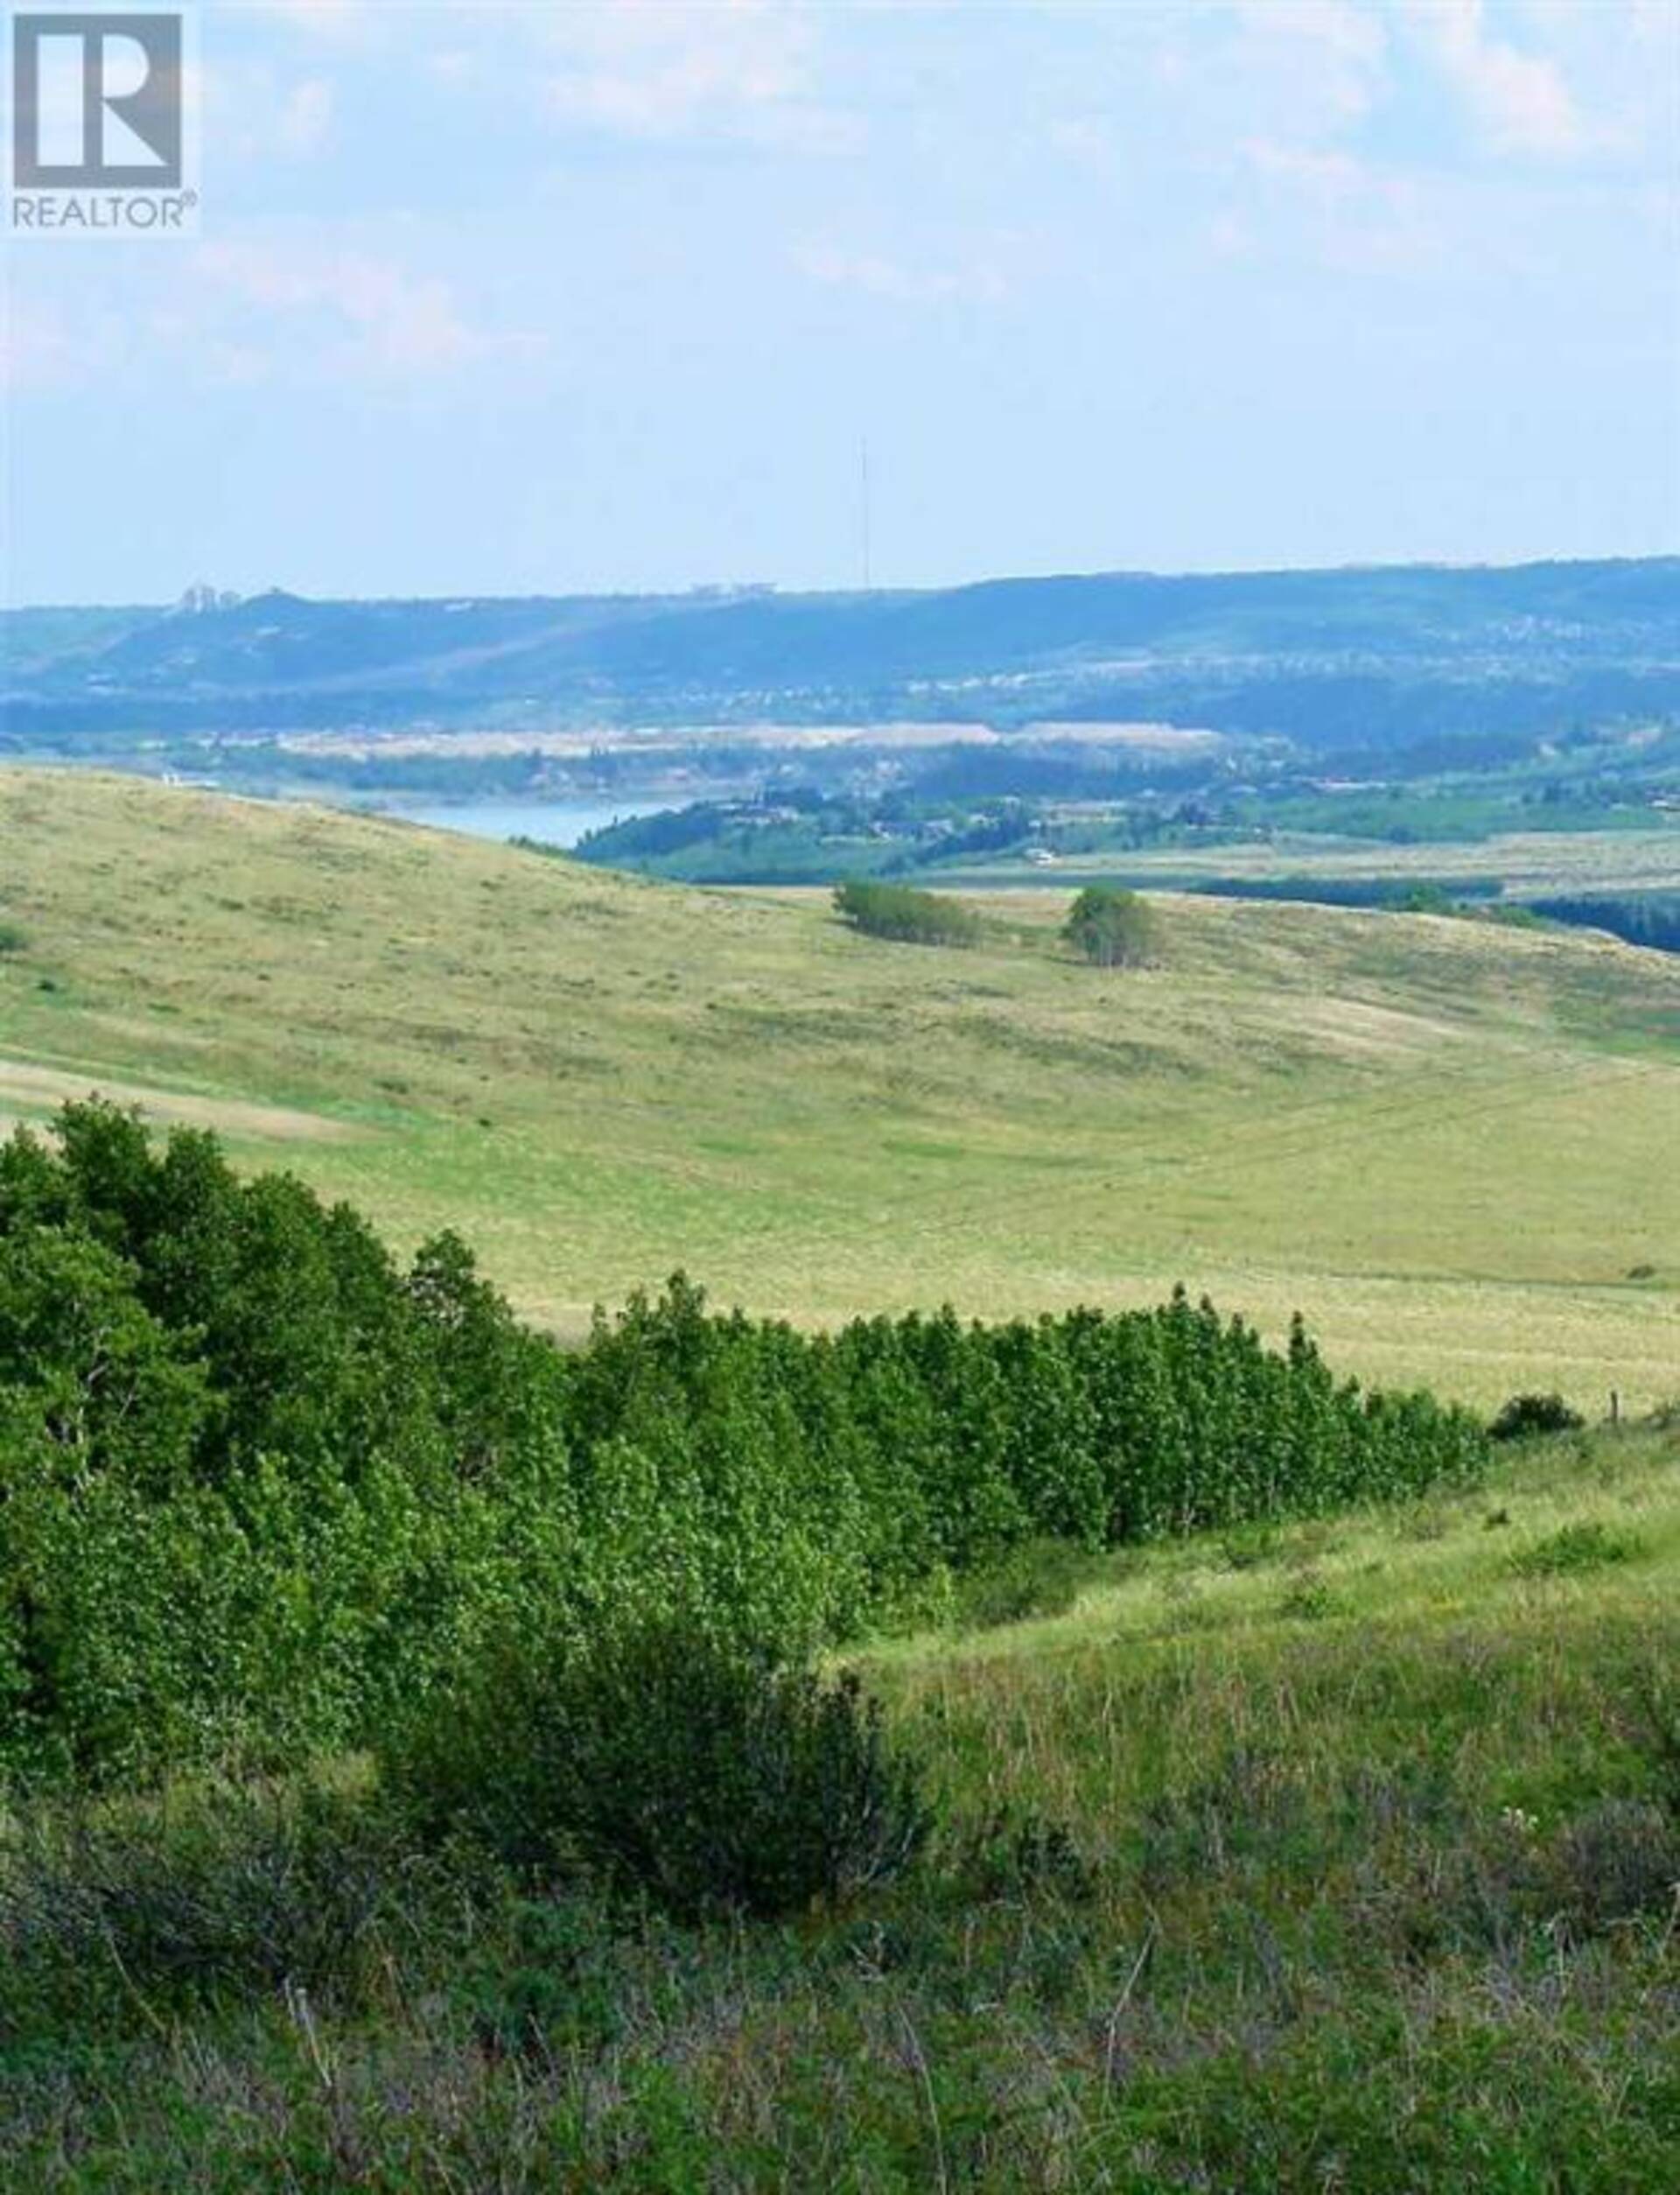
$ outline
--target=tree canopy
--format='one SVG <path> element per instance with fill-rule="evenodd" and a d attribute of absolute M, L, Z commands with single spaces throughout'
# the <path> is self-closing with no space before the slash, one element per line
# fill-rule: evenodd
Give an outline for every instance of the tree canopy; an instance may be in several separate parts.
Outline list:
<path fill-rule="evenodd" d="M 982 924 L 973 911 L 948 895 L 872 880 L 856 880 L 840 885 L 833 894 L 836 908 L 844 921 L 867 935 L 893 941 L 939 945 L 970 945 L 977 940 Z"/>
<path fill-rule="evenodd" d="M 1091 964 L 1105 967 L 1134 967 L 1146 964 L 1154 956 L 1158 942 L 1156 921 L 1146 901 L 1136 891 L 1099 884 L 1084 887 L 1075 898 L 1063 928 L 1063 937 Z"/>

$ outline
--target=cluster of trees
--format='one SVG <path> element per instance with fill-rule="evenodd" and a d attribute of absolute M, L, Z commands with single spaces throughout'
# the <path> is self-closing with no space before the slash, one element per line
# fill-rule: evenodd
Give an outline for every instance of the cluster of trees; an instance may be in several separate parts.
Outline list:
<path fill-rule="evenodd" d="M 855 929 L 877 938 L 926 944 L 965 946 L 976 943 L 981 932 L 980 920 L 974 912 L 948 895 L 878 880 L 856 880 L 843 883 L 835 889 L 834 902 L 837 914 Z"/>
<path fill-rule="evenodd" d="M 1634 945 L 1680 953 L 1680 894 L 1655 893 L 1610 896 L 1550 897 L 1532 901 L 1533 912 L 1549 920 L 1604 930 Z"/>
<path fill-rule="evenodd" d="M 1075 898 L 1062 929 L 1065 939 L 1092 964 L 1105 967 L 1137 967 L 1153 958 L 1158 944 L 1155 921 L 1145 900 L 1135 891 L 1109 885 L 1092 885 L 1082 889 Z"/>
<path fill-rule="evenodd" d="M 362 1218 L 282 1175 L 239 1179 L 208 1134 L 179 1129 L 158 1148 L 131 1117 L 100 1104 L 66 1107 L 52 1144 L 21 1130 L 0 1151 L 0 1778 L 97 1780 L 220 1757 L 276 1764 L 372 1736 L 454 1687 L 510 1634 L 595 1642 L 613 1626 L 683 1623 L 697 1634 L 786 1655 L 939 1607 L 954 1578 L 1046 1533 L 1092 1548 L 1198 1527 L 1407 1493 L 1477 1469 L 1485 1438 L 1477 1422 L 1422 1395 L 1385 1399 L 1334 1381 L 1298 1327 L 1285 1352 L 1180 1297 L 1161 1310 L 968 1326 L 952 1314 L 863 1320 L 826 1336 L 712 1312 L 685 1280 L 596 1323 L 586 1346 L 569 1353 L 522 1326 L 447 1234 L 401 1268 Z"/>
<path fill-rule="evenodd" d="M 836 887 L 833 902 L 841 918 L 866 935 L 892 941 L 943 945 L 967 945 L 977 942 L 983 929 L 979 916 L 948 895 L 876 880 L 853 880 Z M 1146 901 L 1136 891 L 1102 884 L 1087 887 L 1076 895 L 1062 929 L 1062 938 L 1092 964 L 1110 968 L 1142 966 L 1156 957 L 1158 948 L 1158 926 Z"/>

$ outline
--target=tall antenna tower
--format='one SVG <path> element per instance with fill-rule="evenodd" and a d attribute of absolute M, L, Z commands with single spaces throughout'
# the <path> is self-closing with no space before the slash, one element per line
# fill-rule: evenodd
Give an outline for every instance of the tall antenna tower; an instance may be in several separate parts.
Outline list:
<path fill-rule="evenodd" d="M 862 584 L 864 592 L 872 590 L 871 485 L 868 441 L 864 437 L 860 446 Z"/>

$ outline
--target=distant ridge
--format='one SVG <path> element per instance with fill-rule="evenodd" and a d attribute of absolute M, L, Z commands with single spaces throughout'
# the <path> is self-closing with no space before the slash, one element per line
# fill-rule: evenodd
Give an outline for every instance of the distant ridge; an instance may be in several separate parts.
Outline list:
<path fill-rule="evenodd" d="M 1580 718 L 1680 712 L 1680 558 L 1460 566 L 1426 565 L 1183 575 L 1128 572 L 984 580 L 951 588 L 817 593 L 702 589 L 682 594 L 318 601 L 276 589 L 237 601 L 195 587 L 191 610 L 56 608 L 0 613 L 6 672 L 1 736 L 14 751 L 103 731 L 175 733 L 333 727 L 484 726 L 984 720 L 1005 732 L 1046 719 L 1148 719 L 1292 738 L 1324 753 L 1356 753 L 1394 737 L 1563 726 Z"/>

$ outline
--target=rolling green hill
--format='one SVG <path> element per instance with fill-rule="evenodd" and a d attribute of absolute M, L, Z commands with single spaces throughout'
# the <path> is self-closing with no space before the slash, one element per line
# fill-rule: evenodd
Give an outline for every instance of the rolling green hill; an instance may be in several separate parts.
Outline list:
<path fill-rule="evenodd" d="M 892 1727 L 923 1758 L 948 1822 L 925 1869 L 835 1912 L 680 1930 L 579 1885 L 541 1903 L 388 1856 L 364 1765 L 337 1764 L 325 1855 L 260 1791 L 215 1785 L 210 1808 L 126 1806 L 72 1848 L 0 1845 L 0 1888 L 34 1963 L 0 1978 L 0 2179 L 20 2189 L 222 2191 L 262 2187 L 973 2190 L 979 2195 L 1170 2190 L 1616 2195 L 1674 2186 L 1680 2155 L 1674 2022 L 1672 1732 L 1679 1446 L 1673 1427 L 1529 1446 L 1473 1493 L 1256 1532 L 1207 1535 L 1093 1562 L 1072 1606 L 1027 1623 L 886 1643 L 864 1664 Z M 276 1987 L 262 1958 L 274 1939 L 322 1969 L 317 1990 Z M 348 1939 L 322 1942 L 311 1892 Z M 7 2052 L 7 2002 L 26 2023 Z M 178 1971 L 183 1940 L 206 1971 Z"/>
<path fill-rule="evenodd" d="M 1680 1389 L 1680 964 L 1589 936 L 1534 935 L 1421 917 L 1164 897 L 1162 965 L 1110 975 L 1075 964 L 1056 940 L 1059 894 L 989 896 L 981 946 L 953 952 L 869 941 L 834 922 L 825 895 L 690 891 L 375 820 L 248 803 L 117 778 L 14 769 L 0 782 L 0 1108 L 32 1118 L 90 1084 L 131 1098 L 156 1115 L 219 1124 L 241 1159 L 283 1163 L 360 1204 L 399 1239 L 457 1225 L 525 1311 L 574 1330 L 592 1304 L 683 1265 L 722 1299 L 810 1321 L 948 1298 L 974 1313 L 1155 1298 L 1180 1277 L 1276 1329 L 1298 1304 L 1340 1364 L 1386 1382 L 1418 1378 L 1485 1404 L 1522 1386 L 1560 1386 L 1595 1410 L 1613 1385 L 1634 1406 Z"/>
<path fill-rule="evenodd" d="M 858 1669 L 926 1806 L 926 1844 L 906 1871 L 766 1915 L 668 1908 L 570 1853 L 545 1873 L 458 1823 L 440 1844 L 407 1783 L 402 1741 L 319 1758 L 281 1728 L 221 1774 L 56 1796 L 0 1790 L 0 2183 L 25 2188 L 864 2188 L 1527 2191 L 1592 2195 L 1674 2184 L 1680 2114 L 1673 2044 L 1680 1728 L 1674 1687 L 1680 1434 L 1675 1413 L 1514 1444 L 1478 1476 L 1386 1502 L 1110 1548 L 1034 1539 L 945 1583 L 906 1631 L 865 1641 Z M 949 1296 L 972 1310 L 1152 1296 L 1180 1274 L 1274 1321 L 1299 1301 L 1347 1366 L 1474 1397 L 1559 1384 L 1592 1408 L 1614 1382 L 1632 1407 L 1680 1389 L 1680 960 L 1586 934 L 1161 894 L 1159 964 L 1106 974 L 1066 952 L 1056 892 L 975 896 L 982 938 L 970 950 L 880 943 L 845 929 L 821 894 L 698 891 L 397 825 L 85 775 L 0 772 L 0 1108 L 34 1119 L 92 1083 L 351 1196 L 399 1236 L 457 1226 L 527 1307 L 563 1325 L 682 1259 L 724 1296 L 813 1319 Z M 388 1459 L 314 1460 L 295 1442 L 220 1488 L 102 1506 L 115 1476 L 48 1440 L 12 1523 L 23 1637 L 59 1658 L 10 1657 L 37 1715 L 99 1626 L 184 1701 L 230 1637 L 228 1683 L 329 1685 L 356 1636 L 458 1652 L 472 1685 L 404 1680 L 453 1768 L 487 1732 L 493 1797 L 543 1736 L 487 1635 L 439 1616 L 445 1553 L 551 1651 L 502 1526 L 556 1519 L 570 1581 L 587 1549 L 564 1478 L 480 1539 L 480 1478 L 447 1447 L 402 1505 Z M 671 1396 L 634 1344 L 582 1412 L 646 1385 L 645 1446 L 598 1443 L 612 1531 L 656 1476 Z M 593 1709 L 634 1788 L 696 1726 L 663 1693 Z M 75 1546 L 94 1624 L 43 1624 L 30 1558 Z M 166 1653 L 145 1575 L 244 1624 Z M 469 1325 L 459 1387 L 509 1436 L 494 1318 Z M 723 1796 L 791 1812 L 773 1746 Z M 238 1561 L 266 1532 L 276 1593 L 252 1623 Z M 704 1769 L 645 1821 L 716 1820 Z M 100 1333 L 88 1379 L 118 1436 L 133 1431 Z M 748 1503 L 713 1551 L 732 1581 L 761 1514 Z M 541 1747 L 567 1791 L 620 1790 Z M 130 1694 L 87 1690 L 117 1744 Z M 380 1565 L 406 1518 L 410 1588 Z M 739 1449 L 801 1486 L 778 1441 Z M 701 1369 L 712 1433 L 733 1417 Z"/>

